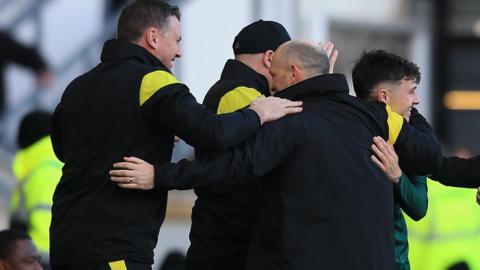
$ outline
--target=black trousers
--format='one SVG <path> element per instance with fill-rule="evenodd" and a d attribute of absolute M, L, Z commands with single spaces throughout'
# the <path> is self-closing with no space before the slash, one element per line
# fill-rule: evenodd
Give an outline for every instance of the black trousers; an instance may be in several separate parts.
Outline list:
<path fill-rule="evenodd" d="M 81 265 L 83 264 L 61 265 L 52 265 L 51 268 L 53 270 L 152 270 L 152 265 L 148 264 L 126 260 L 122 261 L 119 261 L 107 263 L 97 264 L 87 264 Z"/>

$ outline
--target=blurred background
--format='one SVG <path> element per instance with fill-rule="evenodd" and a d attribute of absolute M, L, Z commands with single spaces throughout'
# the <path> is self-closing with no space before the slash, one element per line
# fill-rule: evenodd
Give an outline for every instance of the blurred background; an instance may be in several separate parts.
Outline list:
<path fill-rule="evenodd" d="M 169 2 L 180 6 L 182 14 L 182 43 L 183 57 L 175 62 L 174 73 L 178 79 L 187 84 L 200 103 L 209 88 L 219 77 L 225 61 L 234 56 L 231 47 L 234 37 L 244 26 L 258 19 L 274 20 L 283 24 L 294 38 L 308 38 L 320 41 L 331 40 L 339 49 L 340 55 L 336 65 L 336 72 L 345 73 L 350 81 L 353 64 L 364 50 L 382 49 L 404 56 L 420 66 L 423 77 L 418 89 L 421 100 L 419 109 L 433 125 L 447 155 L 464 148 L 467 156 L 480 153 L 480 2 L 475 0 L 229 0 L 178 0 Z M 34 50 L 45 63 L 44 67 L 35 67 L 16 59 L 7 60 L 10 54 L 0 42 L 0 70 L 3 80 L 5 104 L 0 122 L 0 229 L 8 227 L 10 216 L 10 196 L 15 183 L 11 170 L 12 159 L 16 149 L 16 136 L 20 119 L 31 109 L 53 110 L 67 84 L 73 79 L 98 63 L 102 46 L 105 41 L 115 36 L 116 21 L 123 5 L 129 1 L 105 0 L 0 0 L 0 29 L 21 45 Z M 156 250 L 156 266 L 162 261 L 167 251 L 178 250 L 184 254 L 189 244 L 188 237 L 191 208 L 196 198 L 192 191 L 171 191 L 167 216 L 159 237 L 159 244 Z M 444 215 L 448 224 L 457 224 L 455 214 L 466 216 L 461 223 L 468 223 L 462 232 L 452 232 L 451 242 L 466 235 L 480 243 L 480 209 L 460 206 L 448 216 Z M 174 160 L 192 157 L 192 148 L 180 141 L 175 148 Z M 461 190 L 470 196 L 464 204 L 475 204 L 475 191 Z M 417 269 L 428 269 L 423 266 Z"/>

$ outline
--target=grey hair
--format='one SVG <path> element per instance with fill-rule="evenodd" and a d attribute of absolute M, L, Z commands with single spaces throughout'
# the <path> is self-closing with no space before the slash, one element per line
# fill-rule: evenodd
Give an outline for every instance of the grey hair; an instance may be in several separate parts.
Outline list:
<path fill-rule="evenodd" d="M 284 44 L 283 52 L 286 63 L 294 63 L 301 67 L 305 73 L 308 78 L 323 74 L 328 74 L 330 65 L 328 57 L 325 50 L 319 45 L 317 45 L 312 42 L 308 42 L 304 40 L 294 40 Z"/>

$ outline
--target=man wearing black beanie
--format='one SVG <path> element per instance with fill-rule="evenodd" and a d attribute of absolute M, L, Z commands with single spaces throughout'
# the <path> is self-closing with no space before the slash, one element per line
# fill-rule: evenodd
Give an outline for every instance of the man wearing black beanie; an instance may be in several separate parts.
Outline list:
<path fill-rule="evenodd" d="M 246 261 L 257 201 L 259 194 L 258 183 L 248 183 L 239 186 L 201 189 L 194 189 L 197 197 L 192 213 L 192 225 L 190 235 L 191 244 L 187 256 L 187 269 L 244 269 Z M 219 81 L 214 84 L 207 93 L 203 103 L 210 111 L 220 114 L 232 112 L 246 107 L 255 99 L 261 96 L 270 96 L 270 87 L 273 81 L 269 72 L 271 59 L 274 52 L 280 45 L 291 39 L 286 29 L 280 24 L 276 22 L 259 20 L 250 24 L 242 29 L 235 38 L 232 46 L 235 58 L 226 62 Z M 197 159 L 207 155 L 202 149 L 196 148 Z"/>

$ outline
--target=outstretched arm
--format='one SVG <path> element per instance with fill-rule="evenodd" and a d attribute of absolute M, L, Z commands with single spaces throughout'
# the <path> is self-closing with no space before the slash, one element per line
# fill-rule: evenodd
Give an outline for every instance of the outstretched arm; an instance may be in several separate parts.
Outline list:
<path fill-rule="evenodd" d="M 443 184 L 448 186 L 461 187 L 475 188 L 480 186 L 480 155 L 468 159 L 457 157 L 443 157 L 439 169 L 433 173 L 431 179 L 438 181 Z"/>
<path fill-rule="evenodd" d="M 425 119 L 416 109 L 412 109 L 409 123 L 403 120 L 404 121 L 397 139 L 394 145 L 395 150 L 399 157 L 399 163 L 401 168 L 406 172 L 421 175 L 427 175 L 437 170 L 440 164 L 441 154 L 441 149 L 432 129 Z"/>
<path fill-rule="evenodd" d="M 301 130 L 296 129 L 299 125 L 296 119 L 288 118 L 269 124 L 264 127 L 253 137 L 245 143 L 229 150 L 224 153 L 211 156 L 193 162 L 185 160 L 176 163 L 167 163 L 154 166 L 138 159 L 127 158 L 124 162 L 114 163 L 114 170 L 110 171 L 111 179 L 123 188 L 140 189 L 152 189 L 153 187 L 161 189 L 187 189 L 208 186 L 219 186 L 239 184 L 261 177 L 281 164 L 295 148 L 299 146 L 302 142 Z"/>
<path fill-rule="evenodd" d="M 271 97 L 267 98 L 261 98 L 253 101 L 249 108 L 228 114 L 216 115 L 198 103 L 185 86 L 179 83 L 174 82 L 158 90 L 150 97 L 141 103 L 142 108 L 147 115 L 163 129 L 167 130 L 177 135 L 193 146 L 211 150 L 224 150 L 240 143 L 244 141 L 248 138 L 264 123 L 278 119 L 288 114 L 302 111 L 300 102 L 294 102 L 283 99 Z M 172 81 L 176 80 L 171 74 L 160 73 L 158 76 L 171 76 Z"/>

